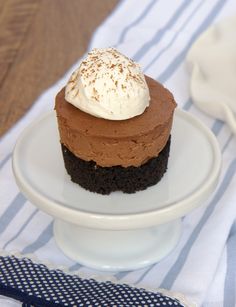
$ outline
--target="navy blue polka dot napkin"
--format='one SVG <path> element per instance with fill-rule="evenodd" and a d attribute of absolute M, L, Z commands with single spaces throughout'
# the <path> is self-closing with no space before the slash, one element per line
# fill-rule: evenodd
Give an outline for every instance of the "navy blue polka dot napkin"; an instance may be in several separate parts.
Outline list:
<path fill-rule="evenodd" d="M 178 300 L 161 294 L 134 287 L 124 284 L 117 284 L 109 281 L 103 282 L 97 281 L 93 279 L 85 279 L 78 276 L 65 273 L 61 270 L 48 268 L 46 265 L 36 263 L 28 258 L 19 258 L 13 255 L 8 256 L 0 256 L 0 294 L 9 297 L 13 298 L 22 302 L 24 307 L 55 306 L 110 306 L 128 306 L 173 306 L 171 307 L 184 306 Z"/>

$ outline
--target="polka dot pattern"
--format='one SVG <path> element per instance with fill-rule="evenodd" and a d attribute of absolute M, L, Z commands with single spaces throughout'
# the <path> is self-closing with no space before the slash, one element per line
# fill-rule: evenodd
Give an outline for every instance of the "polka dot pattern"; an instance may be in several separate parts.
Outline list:
<path fill-rule="evenodd" d="M 25 258 L 18 258 L 14 256 L 8 256 L 4 257 L 0 257 L 0 294 L 15 298 L 23 302 L 23 306 L 76 306 L 91 307 L 95 306 L 99 307 L 114 306 L 132 307 L 139 306 L 143 307 L 148 306 L 160 306 L 171 307 L 183 306 L 178 300 L 170 298 L 159 293 L 153 293 L 146 290 L 136 288 L 123 284 L 116 284 L 109 282 L 99 282 L 93 279 L 83 279 L 75 275 L 67 274 L 60 270 L 53 270 L 42 264 L 36 264 L 31 259 Z"/>

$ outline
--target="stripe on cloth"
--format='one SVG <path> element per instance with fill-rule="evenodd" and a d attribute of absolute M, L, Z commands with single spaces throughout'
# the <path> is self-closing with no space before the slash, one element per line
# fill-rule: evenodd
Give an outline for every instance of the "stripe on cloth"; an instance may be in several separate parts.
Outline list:
<path fill-rule="evenodd" d="M 192 102 L 191 96 L 185 103 L 183 107 L 183 110 L 188 111 L 191 107 L 193 104 L 193 100 Z"/>
<path fill-rule="evenodd" d="M 152 39 L 148 42 L 143 45 L 133 56 L 134 60 L 138 62 L 147 52 L 153 45 L 158 43 L 167 29 L 171 28 L 177 21 L 185 10 L 191 4 L 192 0 L 185 0 L 175 12 L 171 18 L 169 20 L 165 26 L 158 30 Z"/>
<path fill-rule="evenodd" d="M 7 241 L 3 247 L 4 250 L 12 241 L 13 241 L 18 237 L 27 226 L 29 223 L 39 210 L 37 209 L 35 209 L 24 223 L 20 228 L 16 234 L 10 239 Z"/>
<path fill-rule="evenodd" d="M 125 39 L 125 37 L 129 30 L 137 25 L 141 21 L 142 21 L 153 7 L 153 6 L 159 2 L 159 0 L 152 0 L 147 6 L 137 19 L 135 20 L 124 28 L 120 36 L 119 40 L 115 46 L 113 47 L 117 47 L 118 45 L 123 43 Z"/>
<path fill-rule="evenodd" d="M 231 141 L 234 137 L 234 134 L 230 134 L 230 135 L 222 150 L 223 153 L 228 146 Z"/>
<path fill-rule="evenodd" d="M 34 253 L 34 252 L 42 247 L 48 243 L 53 236 L 53 222 L 51 222 L 43 231 L 34 242 L 25 247 L 22 251 L 22 254 Z"/>
<path fill-rule="evenodd" d="M 236 278 L 235 274 L 236 262 L 236 221 L 234 221 L 233 225 L 232 225 L 227 243 L 227 267 L 225 279 L 224 290 L 224 303 L 223 307 L 236 306 L 236 299 L 235 295 L 236 285 Z"/>
<path fill-rule="evenodd" d="M 76 263 L 74 264 L 69 267 L 69 271 L 71 272 L 79 270 L 79 269 L 83 266 L 78 263 Z"/>
<path fill-rule="evenodd" d="M 20 193 L 18 193 L 11 203 L 7 208 L 0 218 L 0 234 L 4 232 L 7 227 L 20 210 L 22 209 L 26 202 L 27 201 L 25 197 Z"/>
<path fill-rule="evenodd" d="M 115 274 L 115 278 L 118 280 L 120 280 L 128 275 L 128 274 L 132 272 L 133 271 L 123 271 L 119 272 Z"/>
<path fill-rule="evenodd" d="M 12 153 L 8 154 L 0 163 L 0 171 L 3 167 L 11 157 Z"/>
<path fill-rule="evenodd" d="M 224 124 L 224 122 L 220 120 L 215 120 L 214 124 L 212 128 L 212 132 L 216 135 L 218 135 L 220 130 L 221 130 Z"/>

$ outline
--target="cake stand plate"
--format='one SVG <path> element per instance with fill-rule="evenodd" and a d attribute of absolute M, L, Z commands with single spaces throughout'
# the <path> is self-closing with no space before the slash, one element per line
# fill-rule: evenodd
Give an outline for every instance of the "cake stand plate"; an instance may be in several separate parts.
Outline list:
<path fill-rule="evenodd" d="M 198 120 L 187 112 L 176 109 L 173 124 L 170 155 L 167 172 L 159 183 L 143 191 L 132 194 L 125 194 L 121 192 L 114 192 L 109 195 L 101 195 L 87 191 L 71 181 L 65 170 L 60 145 L 56 119 L 56 114 L 52 112 L 33 123 L 21 134 L 14 149 L 13 160 L 13 169 L 17 184 L 24 195 L 35 205 L 55 218 L 54 227 L 54 234 L 57 244 L 66 255 L 82 264 L 95 269 L 116 271 L 137 269 L 156 262 L 163 258 L 176 246 L 181 234 L 181 218 L 196 207 L 202 204 L 213 191 L 218 181 L 221 164 L 221 153 L 217 142 L 212 132 Z"/>

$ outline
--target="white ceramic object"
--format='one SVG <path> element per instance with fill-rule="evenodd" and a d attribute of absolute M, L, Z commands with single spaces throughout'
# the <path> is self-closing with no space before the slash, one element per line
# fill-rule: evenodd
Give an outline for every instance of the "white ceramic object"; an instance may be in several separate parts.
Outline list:
<path fill-rule="evenodd" d="M 189 64 L 191 71 L 190 91 L 194 102 L 200 109 L 209 115 L 227 122 L 232 131 L 236 134 L 236 67 L 236 41 L 235 37 L 236 21 L 236 15 L 212 26 L 208 29 L 198 38 L 189 51 L 187 57 L 187 63 Z"/>
<path fill-rule="evenodd" d="M 22 133 L 16 145 L 13 156 L 13 169 L 17 183 L 20 189 L 32 203 L 55 218 L 54 233 L 56 241 L 65 254 L 83 264 L 90 267 L 102 270 L 129 270 L 139 268 L 156 262 L 169 253 L 177 243 L 181 233 L 181 217 L 201 204 L 213 191 L 217 183 L 220 171 L 221 161 L 221 155 L 218 144 L 213 134 L 199 121 L 191 115 L 183 111 L 176 109 L 172 132 L 172 139 L 168 170 L 161 181 L 156 185 L 143 191 L 132 194 L 125 194 L 121 192 L 115 192 L 107 196 L 101 195 L 87 191 L 71 181 L 65 170 L 61 151 L 55 113 L 53 112 L 32 124 Z"/>

